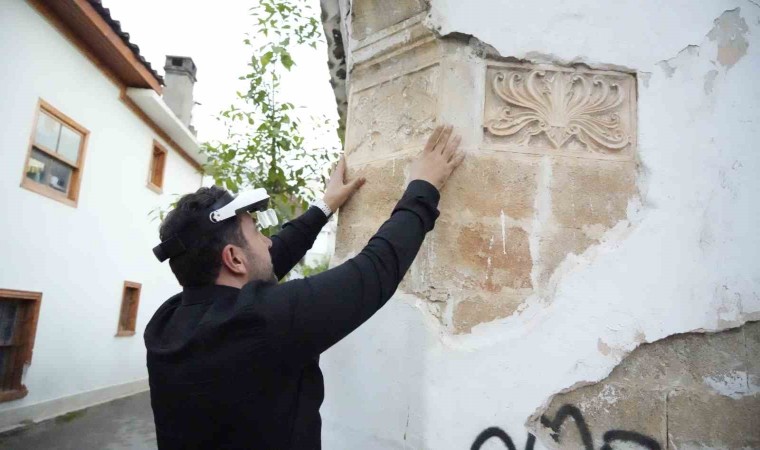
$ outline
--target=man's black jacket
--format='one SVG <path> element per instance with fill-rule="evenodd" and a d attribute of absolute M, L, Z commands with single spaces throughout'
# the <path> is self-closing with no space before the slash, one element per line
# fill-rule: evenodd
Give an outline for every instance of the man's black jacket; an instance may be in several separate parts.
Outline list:
<path fill-rule="evenodd" d="M 439 192 L 430 184 L 420 180 L 411 182 L 392 214 L 358 255 L 337 267 L 309 278 L 279 284 L 252 282 L 239 289 L 219 285 L 185 290 L 166 301 L 156 312 L 146 328 L 145 339 L 152 402 L 159 449 L 321 449 L 321 421 L 319 410 L 324 394 L 323 378 L 318 364 L 319 355 L 357 328 L 389 300 L 416 256 L 426 233 L 432 229 L 438 214 Z M 279 235 L 272 238 L 271 256 L 276 275 L 281 278 L 300 260 L 313 243 L 326 218 L 319 209 L 313 207 L 301 216 L 285 225 Z"/>

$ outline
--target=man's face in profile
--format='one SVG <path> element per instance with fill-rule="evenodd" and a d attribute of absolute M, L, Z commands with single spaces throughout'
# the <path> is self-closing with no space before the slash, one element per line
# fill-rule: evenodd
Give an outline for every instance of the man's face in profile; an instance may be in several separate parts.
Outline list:
<path fill-rule="evenodd" d="M 248 281 L 252 281 L 257 280 L 278 282 L 274 271 L 269 250 L 272 244 L 271 240 L 259 231 L 255 221 L 251 215 L 247 214 L 240 214 L 240 221 L 241 231 L 247 245 L 247 249 L 244 249 L 248 259 L 247 265 L 248 271 Z"/>

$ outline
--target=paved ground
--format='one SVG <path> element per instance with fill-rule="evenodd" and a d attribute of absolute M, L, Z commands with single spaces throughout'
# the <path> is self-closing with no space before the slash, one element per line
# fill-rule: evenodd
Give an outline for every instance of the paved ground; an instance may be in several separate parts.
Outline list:
<path fill-rule="evenodd" d="M 148 391 L 136 395 L 68 414 L 16 431 L 0 435 L 0 449 L 27 450 L 45 450 L 49 449 L 64 450 L 120 450 L 157 449 L 156 438 Z"/>

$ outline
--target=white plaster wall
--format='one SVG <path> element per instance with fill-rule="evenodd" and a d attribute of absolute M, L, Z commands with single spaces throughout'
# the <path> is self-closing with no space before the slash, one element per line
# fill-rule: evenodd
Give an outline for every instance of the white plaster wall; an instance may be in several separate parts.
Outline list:
<path fill-rule="evenodd" d="M 525 448 L 527 418 L 559 391 L 604 378 L 621 359 L 643 340 L 651 342 L 682 331 L 723 329 L 760 317 L 760 192 L 758 144 L 760 140 L 760 6 L 749 0 L 698 2 L 555 0 L 528 2 L 433 0 L 428 25 L 444 34 L 455 32 L 471 34 L 506 56 L 559 63 L 584 62 L 594 67 L 618 67 L 637 72 L 641 203 L 630 203 L 628 220 L 606 234 L 604 242 L 581 255 L 571 255 L 559 269 L 559 284 L 550 299 L 534 297 L 514 316 L 476 327 L 470 335 L 452 336 L 424 312 L 420 299 L 399 293 L 371 321 L 325 354 L 321 364 L 326 377 L 326 401 L 322 408 L 325 449 L 363 448 L 468 449 L 479 432 L 492 425 L 507 430 L 518 448 Z M 748 41 L 747 53 L 729 67 L 717 62 L 717 41 L 706 37 L 723 12 L 737 8 L 749 30 L 734 32 L 734 38 Z M 504 448 L 494 439 L 482 448 Z M 606 356 L 599 349 L 600 341 L 612 349 Z M 476 128 L 481 117 L 471 117 Z"/>
<path fill-rule="evenodd" d="M 334 218 L 325 225 L 318 235 L 312 247 L 305 255 L 304 260 L 307 265 L 316 265 L 328 260 L 333 256 L 334 252 L 336 236 L 336 221 Z"/>
<path fill-rule="evenodd" d="M 32 362 L 23 379 L 30 392 L 25 399 L 0 404 L 0 412 L 97 389 L 147 378 L 142 332 L 157 306 L 180 289 L 167 265 L 160 265 L 150 250 L 158 242 L 157 223 L 148 219 L 148 211 L 171 200 L 171 194 L 193 191 L 201 185 L 201 175 L 164 142 L 169 150 L 162 196 L 146 188 L 154 132 L 119 100 L 119 89 L 24 0 L 4 1 L 0 24 L 0 126 L 2 130 L 0 177 L 0 252 L 3 256 L 0 272 L 0 288 L 43 292 L 43 296 Z M 90 131 L 78 205 L 76 209 L 19 187 L 39 97 L 45 100 Z M 115 338 L 124 280 L 143 283 L 135 336 Z"/>

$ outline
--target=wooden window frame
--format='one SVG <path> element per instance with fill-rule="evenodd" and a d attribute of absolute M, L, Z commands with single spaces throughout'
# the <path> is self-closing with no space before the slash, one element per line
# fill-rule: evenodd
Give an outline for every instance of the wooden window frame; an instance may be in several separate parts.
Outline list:
<path fill-rule="evenodd" d="M 19 399 L 24 397 L 28 394 L 28 390 L 22 381 L 21 376 L 23 376 L 23 367 L 31 364 L 42 297 L 42 293 L 38 292 L 23 291 L 4 289 L 0 289 L 0 298 L 33 302 L 28 310 L 28 316 L 25 320 L 29 322 L 26 326 L 24 339 L 24 351 L 16 355 L 16 367 L 20 366 L 22 371 L 21 375 L 18 380 L 16 388 L 12 390 L 0 391 L 0 403 Z"/>
<path fill-rule="evenodd" d="M 77 207 L 86 153 L 89 131 L 69 117 L 42 99 L 39 99 L 37 104 L 29 143 L 22 173 L 21 187 L 50 198 L 72 207 Z M 35 143 L 38 123 L 42 112 L 49 114 L 56 120 L 82 134 L 77 161 L 71 161 L 44 147 Z M 68 193 L 64 194 L 50 187 L 29 179 L 26 175 L 27 169 L 33 148 L 74 168 L 72 172 Z"/>
<path fill-rule="evenodd" d="M 137 315 L 139 309 L 139 305 L 142 285 L 140 283 L 125 281 L 123 287 L 122 294 L 122 298 L 119 316 L 117 324 L 117 330 L 116 337 L 123 337 L 134 336 L 136 327 Z M 125 311 L 127 295 L 128 289 L 132 289 L 136 290 L 135 300 L 129 312 Z M 125 313 L 130 314 L 129 323 L 133 326 L 131 330 L 122 328 L 122 318 Z"/>
<path fill-rule="evenodd" d="M 164 178 L 168 157 L 168 152 L 166 148 L 154 139 L 152 146 L 148 177 L 147 187 L 157 193 L 162 195 L 163 191 Z M 154 176 L 157 169 L 156 165 L 159 159 L 156 154 L 162 154 L 160 172 L 157 177 L 159 182 L 154 182 Z"/>

